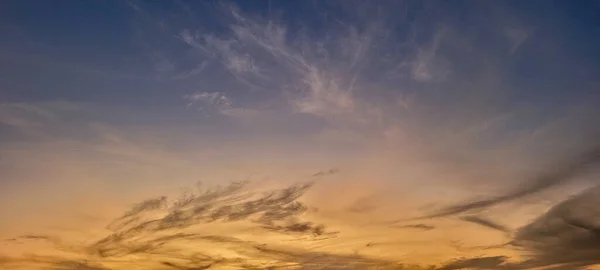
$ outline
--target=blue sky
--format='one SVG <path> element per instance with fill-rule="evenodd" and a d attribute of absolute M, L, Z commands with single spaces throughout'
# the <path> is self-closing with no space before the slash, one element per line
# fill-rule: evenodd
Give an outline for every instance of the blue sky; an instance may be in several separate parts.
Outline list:
<path fill-rule="evenodd" d="M 0 262 L 16 269 L 52 266 L 59 269 L 73 269 L 83 259 L 90 269 L 149 269 L 202 267 L 196 256 L 183 263 L 164 250 L 158 255 L 100 255 L 89 250 L 130 250 L 126 243 L 111 240 L 111 235 L 132 233 L 128 225 L 107 226 L 127 219 L 142 220 L 151 214 L 164 215 L 143 229 L 140 245 L 161 241 L 156 228 L 169 228 L 163 233 L 195 235 L 162 243 L 177 246 L 193 240 L 227 258 L 219 267 L 241 267 L 235 256 L 245 256 L 262 267 L 292 263 L 306 267 L 329 267 L 333 261 L 355 267 L 409 264 L 420 270 L 433 264 L 440 269 L 460 269 L 460 265 L 490 264 L 500 270 L 565 265 L 573 269 L 600 263 L 600 244 L 585 237 L 594 235 L 598 211 L 582 210 L 595 201 L 597 171 L 586 166 L 597 166 L 600 78 L 600 1 L 185 1 L 3 1 L 0 5 L 0 174 L 0 221 L 0 235 L 39 252 L 37 261 L 17 253 L 18 249 L 0 247 Z M 268 223 L 259 218 L 275 205 L 258 207 L 240 221 L 222 217 L 218 226 L 204 220 L 222 212 L 239 195 L 266 191 L 297 196 L 276 207 L 304 206 L 304 210 Z M 216 193 L 211 215 L 202 216 L 178 204 L 182 190 L 200 181 L 211 188 L 239 180 L 254 183 L 226 194 Z M 56 253 L 77 238 L 51 228 L 68 227 L 90 239 L 63 256 Z M 270 255 L 245 248 L 259 243 L 273 245 L 280 240 L 293 240 L 295 244 L 272 247 L 290 256 Z M 561 250 L 547 249 L 553 242 L 539 234 L 547 224 L 565 248 Z M 234 237 L 220 242 L 196 234 L 199 230 Z M 169 223 L 174 212 L 188 215 L 181 228 Z M 125 209 L 139 200 L 138 212 Z M 30 239 L 49 240 L 41 247 Z M 164 195 L 168 200 L 145 200 Z M 208 207 L 196 200 L 193 207 Z M 582 249 L 590 241 L 593 249 Z"/>
<path fill-rule="evenodd" d="M 191 71 L 204 61 L 205 55 L 192 60 L 193 51 L 177 37 L 183 29 L 221 34 L 227 30 L 223 23 L 228 19 L 217 12 L 219 4 L 207 1 L 198 3 L 160 2 L 145 3 L 100 1 L 92 3 L 66 1 L 58 3 L 38 3 L 34 1 L 4 2 L 3 29 L 4 40 L 2 49 L 5 61 L 3 84 L 13 85 L 3 92 L 4 99 L 12 101 L 62 99 L 129 106 L 133 105 L 176 106 L 177 98 L 186 93 L 196 91 L 198 76 L 222 76 L 224 82 L 228 76 L 217 70 L 191 78 L 175 80 L 161 79 L 161 76 L 181 76 Z M 468 1 L 459 1 L 444 8 L 433 2 L 410 2 L 394 3 L 395 12 L 403 11 L 392 21 L 396 42 L 404 42 L 412 22 L 422 21 L 415 43 L 428 43 L 436 24 L 449 24 L 459 29 L 499 62 L 505 74 L 505 80 L 520 93 L 538 96 L 540 88 L 570 87 L 569 96 L 585 93 L 575 82 L 593 81 L 596 76 L 594 68 L 598 61 L 598 34 L 595 2 L 539 1 L 474 4 Z M 323 7 L 323 13 L 329 12 L 330 21 L 349 19 L 335 9 L 336 3 L 328 4 L 271 3 L 265 0 L 235 3 L 248 12 L 266 14 L 270 6 L 273 13 L 282 14 L 284 22 L 296 27 L 305 27 L 317 37 L 325 33 L 312 25 L 324 22 L 313 9 Z M 511 43 L 497 33 L 503 24 L 515 26 L 513 45 L 518 47 L 518 55 L 510 56 L 499 52 L 512 50 Z M 466 52 L 455 54 L 449 51 L 442 56 L 464 59 Z M 563 99 L 566 94 L 557 91 L 544 91 L 544 96 L 555 94 Z M 217 88 L 235 88 L 240 86 L 220 82 Z M 465 62 L 464 76 L 470 72 Z M 435 5 L 436 11 L 428 12 Z"/>

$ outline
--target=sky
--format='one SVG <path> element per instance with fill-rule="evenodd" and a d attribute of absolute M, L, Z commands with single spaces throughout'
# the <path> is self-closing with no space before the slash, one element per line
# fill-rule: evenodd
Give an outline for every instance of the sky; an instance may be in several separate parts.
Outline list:
<path fill-rule="evenodd" d="M 133 0 L 53 1 L 14 0 L 0 2 L 0 269 L 106 270 L 175 269 L 600 269 L 600 119 L 600 1 L 400 1 L 385 0 L 295 1 L 256 0 L 232 1 L 137 1 Z"/>

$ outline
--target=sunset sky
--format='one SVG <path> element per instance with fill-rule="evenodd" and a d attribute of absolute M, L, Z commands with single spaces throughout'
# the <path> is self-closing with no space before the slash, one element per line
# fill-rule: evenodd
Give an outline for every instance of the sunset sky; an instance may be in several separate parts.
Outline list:
<path fill-rule="evenodd" d="M 325 0 L 154 1 L 112 0 L 76 1 L 5 0 L 0 4 L 0 269 L 108 270 L 297 269 L 600 269 L 600 1 L 476 1 Z"/>

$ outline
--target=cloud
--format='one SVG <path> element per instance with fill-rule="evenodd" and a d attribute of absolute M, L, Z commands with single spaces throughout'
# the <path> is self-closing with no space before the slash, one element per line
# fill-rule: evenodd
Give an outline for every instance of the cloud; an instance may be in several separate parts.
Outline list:
<path fill-rule="evenodd" d="M 263 108 L 252 108 L 249 106 L 244 107 L 234 102 L 229 96 L 222 92 L 197 92 L 192 94 L 184 95 L 183 98 L 187 103 L 187 108 L 193 108 L 208 114 L 215 114 L 225 116 L 235 120 L 239 123 L 248 124 L 252 126 L 266 123 L 271 124 L 276 120 L 275 117 L 274 112 Z"/>
<path fill-rule="evenodd" d="M 6 257 L 4 258 L 0 257 L 0 266 L 11 267 L 8 269 L 23 269 L 23 267 L 38 269 L 65 270 L 110 270 L 110 268 L 106 268 L 94 262 L 85 260 L 69 259 L 56 256 L 29 255 L 25 258 L 16 258 Z"/>
<path fill-rule="evenodd" d="M 193 106 L 199 106 L 198 109 L 201 110 L 209 110 L 213 109 L 219 112 L 223 112 L 223 111 L 231 108 L 232 104 L 231 100 L 222 92 L 200 92 L 192 94 L 186 95 L 185 94 L 184 99 L 188 101 L 188 107 Z"/>
<path fill-rule="evenodd" d="M 314 177 L 318 177 L 331 175 L 336 174 L 339 172 L 339 169 L 335 168 L 333 168 L 326 171 L 320 171 L 312 175 Z"/>
<path fill-rule="evenodd" d="M 510 230 L 504 226 L 485 218 L 477 216 L 465 216 L 467 217 L 462 217 L 461 220 L 479 225 L 485 227 L 503 232 L 509 232 Z"/>
<path fill-rule="evenodd" d="M 368 258 L 358 255 L 339 255 L 316 252 L 303 252 L 272 249 L 265 247 L 256 247 L 257 250 L 266 255 L 274 256 L 273 255 L 283 258 L 283 263 L 277 265 L 282 267 L 285 265 L 294 266 L 303 269 L 366 269 L 370 268 L 385 269 L 412 269 L 409 267 L 405 267 L 401 264 L 388 261 Z"/>
<path fill-rule="evenodd" d="M 424 48 L 419 48 L 418 52 L 416 55 L 416 59 L 412 62 L 411 67 L 412 78 L 416 81 L 423 82 L 437 82 L 445 80 L 450 71 L 448 63 L 441 58 L 435 56 L 438 50 L 443 37 L 445 33 L 445 29 L 442 29 L 437 31 L 428 47 Z"/>
<path fill-rule="evenodd" d="M 28 128 L 42 125 L 43 124 L 39 121 L 48 120 L 56 117 L 55 113 L 39 106 L 23 103 L 2 103 L 0 106 L 0 123 L 9 126 L 21 129 L 25 129 Z"/>
<path fill-rule="evenodd" d="M 418 229 L 427 231 L 430 230 L 435 229 L 435 227 L 430 225 L 422 224 L 413 224 L 409 225 L 400 226 L 401 228 L 405 228 Z"/>
<path fill-rule="evenodd" d="M 509 28 L 504 32 L 506 32 L 506 36 L 512 44 L 510 51 L 510 55 L 511 54 L 515 53 L 522 44 L 526 41 L 530 34 L 526 31 L 522 29 Z"/>
<path fill-rule="evenodd" d="M 368 33 L 363 33 L 352 27 L 344 30 L 343 42 L 320 40 L 314 40 L 307 35 L 292 33 L 299 35 L 298 41 L 288 39 L 291 34 L 288 28 L 274 20 L 266 21 L 247 17 L 235 8 L 229 6 L 225 12 L 233 20 L 229 26 L 230 32 L 218 36 L 211 34 L 194 34 L 189 30 L 183 30 L 180 36 L 185 43 L 216 59 L 242 83 L 252 88 L 269 90 L 276 89 L 284 90 L 284 95 L 293 110 L 299 113 L 309 114 L 325 118 L 351 114 L 357 109 L 356 99 L 354 93 L 357 82 L 360 63 L 366 56 L 370 45 Z M 340 65 L 339 61 L 347 62 L 348 66 Z M 338 57 L 335 50 L 342 52 Z"/>
<path fill-rule="evenodd" d="M 174 80 L 181 80 L 190 78 L 196 76 L 200 74 L 207 68 L 209 64 L 208 61 L 203 61 L 195 67 L 187 71 L 172 75 L 171 78 Z"/>
<path fill-rule="evenodd" d="M 600 148 L 593 146 L 591 148 L 567 161 L 562 164 L 558 164 L 549 168 L 540 175 L 525 183 L 523 187 L 515 190 L 507 194 L 494 198 L 450 206 L 435 213 L 424 217 L 425 218 L 433 218 L 449 216 L 475 211 L 491 207 L 500 204 L 505 203 L 538 193 L 570 180 L 579 175 L 585 172 L 591 167 L 600 164 Z"/>
<path fill-rule="evenodd" d="M 478 269 L 482 270 L 487 269 L 489 270 L 494 269 L 512 269 L 510 268 L 506 268 L 502 265 L 507 261 L 507 257 L 503 256 L 495 256 L 491 257 L 486 257 L 463 259 L 459 259 L 452 262 L 442 267 L 438 268 L 440 270 L 447 270 L 470 269 Z"/>
<path fill-rule="evenodd" d="M 440 11 L 431 7 L 400 17 L 387 11 L 390 6 L 401 7 L 408 12 L 413 6 L 409 3 L 394 4 L 387 2 L 379 5 L 370 6 L 342 3 L 333 4 L 338 10 L 333 13 L 330 6 L 318 4 L 314 7 L 319 14 L 327 14 L 327 18 L 319 18 L 319 32 L 309 30 L 314 26 L 307 22 L 282 19 L 270 13 L 264 16 L 250 13 L 227 3 L 218 5 L 219 29 L 213 31 L 200 27 L 187 27 L 178 32 L 181 41 L 213 62 L 217 62 L 241 84 L 239 91 L 257 91 L 253 98 L 264 97 L 274 102 L 286 101 L 277 108 L 323 119 L 334 129 L 351 130 L 357 133 L 372 133 L 381 136 L 394 125 L 400 125 L 405 129 L 410 125 L 427 126 L 437 112 L 433 108 L 444 107 L 449 110 L 442 114 L 445 118 L 461 121 L 460 111 L 470 107 L 469 113 L 476 114 L 489 108 L 472 108 L 481 105 L 472 94 L 482 88 L 499 87 L 499 82 L 490 82 L 484 73 L 489 71 L 500 79 L 506 70 L 485 59 L 474 64 L 475 70 L 466 72 L 472 66 L 464 63 L 463 58 L 482 59 L 494 53 L 479 45 L 478 40 L 465 37 L 469 32 L 444 16 L 431 18 L 428 10 Z M 422 132 L 442 135 L 448 133 L 441 128 Z M 242 104 L 247 100 L 236 99 L 246 109 L 256 109 L 253 105 Z M 497 31 L 496 35 L 506 39 L 505 33 Z M 458 81 L 463 76 L 473 83 Z M 453 96 L 453 101 L 448 101 L 441 96 Z M 443 106 L 435 105 L 442 100 L 446 100 Z M 486 26 L 496 31 L 498 25 Z"/>
<path fill-rule="evenodd" d="M 59 270 L 108 270 L 108 268 L 97 266 L 90 265 L 90 264 L 85 262 L 71 261 L 65 260 L 63 261 L 59 261 L 52 263 L 52 267 L 48 269 Z"/>
<path fill-rule="evenodd" d="M 587 269 L 584 267 L 600 264 L 600 211 L 597 206 L 600 202 L 600 187 L 595 187 L 579 194 L 553 207 L 545 213 L 517 231 L 512 244 L 526 250 L 531 254 L 528 259 L 521 263 L 522 267 L 536 267 L 559 266 L 569 269 Z"/>
<path fill-rule="evenodd" d="M 35 103 L 17 102 L 12 103 L 8 102 L 0 103 L 0 125 L 4 125 L 16 129 L 17 131 L 32 135 L 36 134 L 39 128 L 43 127 L 52 123 L 70 113 L 78 110 L 81 108 L 76 104 L 63 101 L 52 101 L 50 102 L 39 102 Z"/>
<path fill-rule="evenodd" d="M 206 43 L 207 49 L 213 50 L 223 62 L 227 69 L 231 71 L 235 75 L 242 75 L 246 73 L 255 75 L 259 75 L 260 73 L 259 67 L 255 64 L 253 58 L 247 54 L 239 53 L 232 48 L 236 41 L 228 40 L 221 40 L 215 37 L 211 36 L 204 36 L 204 42 Z"/>
<path fill-rule="evenodd" d="M 154 62 L 154 66 L 155 70 L 159 73 L 169 73 L 173 72 L 176 68 L 174 63 L 169 59 L 157 53 L 153 53 L 155 54 L 151 57 Z"/>
<path fill-rule="evenodd" d="M 600 265 L 600 212 L 596 206 L 600 203 L 600 187 L 597 186 L 586 190 L 554 206 L 546 212 L 516 231 L 509 245 L 524 253 L 521 260 L 510 262 L 506 256 L 460 259 L 447 264 L 439 269 L 535 269 L 539 268 L 548 269 L 589 269 L 588 267 Z M 489 222 L 471 218 L 469 221 L 485 226 L 496 229 L 497 225 Z M 502 226 L 498 229 L 504 231 Z"/>
<path fill-rule="evenodd" d="M 36 263 L 59 269 L 109 269 L 103 266 L 118 258 L 128 258 L 133 255 L 152 258 L 155 263 L 185 269 L 200 269 L 218 265 L 225 266 L 246 268 L 261 260 L 270 261 L 272 266 L 288 264 L 297 264 L 306 267 L 329 267 L 337 263 L 348 265 L 383 265 L 392 263 L 354 256 L 343 256 L 324 254 L 300 250 L 290 250 L 262 245 L 256 242 L 232 236 L 215 234 L 219 230 L 208 233 L 202 229 L 214 223 L 219 227 L 245 224 L 264 233 L 274 233 L 300 239 L 309 237 L 315 240 L 334 237 L 338 233 L 329 231 L 323 224 L 303 220 L 303 214 L 308 208 L 298 200 L 313 184 L 301 183 L 280 189 L 263 191 L 253 190 L 247 182 L 235 182 L 227 186 L 210 189 L 200 189 L 196 192 L 183 194 L 179 197 L 169 200 L 164 196 L 145 200 L 133 206 L 120 217 L 111 222 L 107 227 L 112 233 L 92 242 L 75 244 L 46 235 L 25 235 L 17 238 L 26 241 L 38 240 L 50 242 L 56 249 L 97 262 L 98 266 L 93 266 L 59 257 L 45 260 L 22 258 L 19 263 L 25 265 Z M 210 246 L 214 251 L 231 250 L 221 255 L 214 255 L 196 253 L 185 257 L 176 254 L 188 254 L 184 251 L 186 244 L 190 241 L 199 245 Z M 225 254 L 233 252 L 248 257 L 248 261 L 233 257 L 227 258 Z"/>

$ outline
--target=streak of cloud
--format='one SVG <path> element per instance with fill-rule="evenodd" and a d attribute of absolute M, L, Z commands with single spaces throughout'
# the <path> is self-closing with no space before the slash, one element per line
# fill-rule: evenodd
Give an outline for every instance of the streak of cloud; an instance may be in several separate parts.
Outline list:
<path fill-rule="evenodd" d="M 331 175 L 336 174 L 339 172 L 339 169 L 334 168 L 324 171 L 320 171 L 312 175 L 314 177 L 318 177 Z"/>
<path fill-rule="evenodd" d="M 597 207 L 600 197 L 600 188 L 596 187 L 585 191 L 553 207 L 548 211 L 517 231 L 512 244 L 518 247 L 523 248 L 531 252 L 531 257 L 521 263 L 522 267 L 555 267 L 560 266 L 564 269 L 584 269 L 588 266 L 600 264 L 600 212 Z"/>
<path fill-rule="evenodd" d="M 424 224 L 414 224 L 412 225 L 408 225 L 400 226 L 398 227 L 403 228 L 418 229 L 422 230 L 427 231 L 435 229 L 435 227 L 430 225 Z"/>
<path fill-rule="evenodd" d="M 512 268 L 507 268 L 503 266 L 507 258 L 503 256 L 496 256 L 492 257 L 487 257 L 464 259 L 459 259 L 446 265 L 437 269 L 441 270 L 447 270 L 470 269 L 510 269 Z"/>
<path fill-rule="evenodd" d="M 593 147 L 573 159 L 548 169 L 548 171 L 526 183 L 524 187 L 511 192 L 505 195 L 490 199 L 466 203 L 448 207 L 428 216 L 422 218 L 435 218 L 449 216 L 474 211 L 480 210 L 535 194 L 570 180 L 574 177 L 584 172 L 592 166 L 600 164 L 600 148 Z"/>
<path fill-rule="evenodd" d="M 479 225 L 485 227 L 507 233 L 507 232 L 511 231 L 509 229 L 502 225 L 488 219 L 482 217 L 476 216 L 465 216 L 467 217 L 462 217 L 461 220 Z"/>

